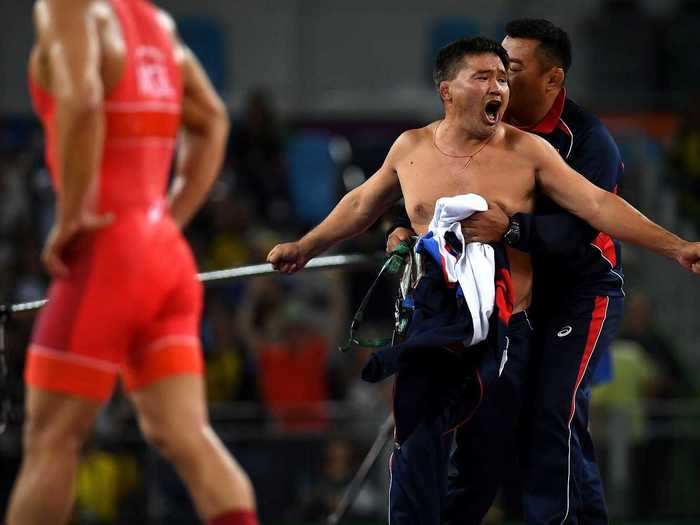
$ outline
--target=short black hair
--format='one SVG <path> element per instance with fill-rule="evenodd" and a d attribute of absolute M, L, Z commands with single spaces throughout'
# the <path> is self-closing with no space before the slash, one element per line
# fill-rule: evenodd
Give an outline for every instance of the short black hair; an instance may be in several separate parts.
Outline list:
<path fill-rule="evenodd" d="M 482 37 L 475 37 L 473 38 L 457 40 L 440 49 L 437 55 L 433 72 L 433 80 L 436 87 L 439 87 L 440 82 L 453 79 L 457 72 L 460 61 L 466 56 L 470 56 L 484 54 L 494 54 L 500 58 L 507 72 L 509 68 L 509 60 L 507 52 L 500 43 L 490 39 Z"/>
<path fill-rule="evenodd" d="M 544 19 L 532 19 L 525 18 L 513 20 L 506 25 L 506 33 L 509 37 L 516 38 L 523 38 L 536 40 L 540 42 L 538 49 L 545 57 L 549 64 L 546 65 L 555 65 L 562 68 L 567 74 L 572 62 L 572 48 L 570 39 L 567 33 L 561 28 L 554 25 L 551 21 Z"/>

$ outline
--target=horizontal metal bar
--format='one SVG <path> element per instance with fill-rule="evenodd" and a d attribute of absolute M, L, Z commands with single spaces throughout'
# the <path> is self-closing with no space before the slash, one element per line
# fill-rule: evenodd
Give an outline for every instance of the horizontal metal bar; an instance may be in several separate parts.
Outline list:
<path fill-rule="evenodd" d="M 319 270 L 348 267 L 369 266 L 377 264 L 381 261 L 381 257 L 358 254 L 347 254 L 343 255 L 324 256 L 313 259 L 307 263 L 304 270 Z M 230 281 L 244 278 L 265 276 L 276 273 L 270 264 L 253 265 L 208 272 L 198 274 L 199 280 L 205 284 L 210 283 Z M 5 312 L 11 314 L 34 312 L 44 306 L 48 301 L 45 299 L 36 301 L 15 304 L 7 306 L 0 305 L 0 313 Z"/>
<path fill-rule="evenodd" d="M 325 256 L 313 259 L 307 263 L 304 270 L 316 270 L 337 268 L 355 266 L 374 265 L 380 261 L 378 257 L 356 254 L 345 255 Z M 256 265 L 202 273 L 198 275 L 200 280 L 205 283 L 214 281 L 233 280 L 242 278 L 262 276 L 277 273 L 270 264 L 260 264 Z"/>
<path fill-rule="evenodd" d="M 43 299 L 37 301 L 22 303 L 11 305 L 8 309 L 10 313 L 18 313 L 29 312 L 37 310 L 44 306 L 49 300 Z"/>

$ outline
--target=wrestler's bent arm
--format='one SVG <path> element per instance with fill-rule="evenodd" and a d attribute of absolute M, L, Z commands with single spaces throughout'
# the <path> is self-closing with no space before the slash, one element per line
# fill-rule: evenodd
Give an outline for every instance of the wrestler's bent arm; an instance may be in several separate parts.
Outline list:
<path fill-rule="evenodd" d="M 179 39 L 175 33 L 174 24 L 168 15 L 161 12 L 161 20 L 170 27 L 175 43 L 175 47 L 182 74 L 183 83 L 182 124 L 183 128 L 177 157 L 176 170 L 169 197 L 170 209 L 174 219 L 180 227 L 185 226 L 203 203 L 221 167 L 224 157 L 229 129 L 229 118 L 224 104 L 211 84 L 204 70 L 195 56 Z"/>
<path fill-rule="evenodd" d="M 45 41 L 48 46 L 46 50 L 52 79 L 51 88 L 56 106 L 57 158 L 60 181 L 60 190 L 58 196 L 57 223 L 71 227 L 81 221 L 81 215 L 85 212 L 86 199 L 92 183 L 99 171 L 105 132 L 105 118 L 103 108 L 104 90 L 100 72 L 100 47 L 97 23 L 88 13 L 91 2 L 87 0 L 64 2 L 60 0 L 48 0 L 48 6 L 51 23 L 45 30 L 49 33 Z"/>
<path fill-rule="evenodd" d="M 544 192 L 560 205 L 586 221 L 598 230 L 607 233 L 620 240 L 633 243 L 675 260 L 688 269 L 700 275 L 700 243 L 691 243 L 684 240 L 651 221 L 620 197 L 598 187 L 569 167 L 561 158 L 550 144 L 540 138 L 532 136 L 533 141 L 528 146 L 536 157 L 537 171 L 536 176 L 539 184 Z"/>
<path fill-rule="evenodd" d="M 69 269 L 63 258 L 65 251 L 79 233 L 99 229 L 111 223 L 113 217 L 108 213 L 99 217 L 88 201 L 100 167 L 105 131 L 105 117 L 103 111 L 103 85 L 100 73 L 100 43 L 96 19 L 90 14 L 91 0 L 77 0 L 73 2 L 63 2 L 59 0 L 48 0 L 43 3 L 37 3 L 34 10 L 38 39 L 32 54 L 41 53 L 46 59 L 50 80 L 49 88 L 55 103 L 56 149 L 56 166 L 59 185 L 55 220 L 42 251 L 41 260 L 53 278 L 69 277 Z"/>

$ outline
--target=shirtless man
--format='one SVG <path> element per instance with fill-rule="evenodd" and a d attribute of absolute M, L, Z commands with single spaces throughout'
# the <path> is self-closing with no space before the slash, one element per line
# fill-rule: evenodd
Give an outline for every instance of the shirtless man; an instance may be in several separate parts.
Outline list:
<path fill-rule="evenodd" d="M 275 268 L 285 273 L 293 273 L 302 269 L 308 261 L 338 243 L 364 232 L 393 204 L 403 197 L 413 230 L 420 235 L 426 234 L 437 198 L 474 192 L 501 206 L 509 215 L 533 210 L 535 185 L 559 204 L 596 228 L 624 241 L 633 243 L 675 260 L 688 270 L 700 274 L 700 243 L 689 243 L 650 221 L 620 197 L 596 187 L 567 166 L 554 149 L 542 139 L 502 122 L 509 96 L 507 67 L 508 56 L 500 44 L 480 38 L 457 42 L 445 48 L 438 58 L 438 63 L 444 62 L 437 87 L 444 106 L 445 118 L 422 128 L 405 131 L 394 143 L 380 169 L 364 183 L 345 195 L 324 221 L 298 241 L 276 245 L 266 258 Z M 508 249 L 516 295 L 514 313 L 529 305 L 532 279 L 529 257 L 521 252 Z"/>
<path fill-rule="evenodd" d="M 533 211 L 535 185 L 557 203 L 593 226 L 623 241 L 632 242 L 674 259 L 689 270 L 700 274 L 700 244 L 684 241 L 648 220 L 619 197 L 595 186 L 566 165 L 554 148 L 540 138 L 501 122 L 509 97 L 508 74 L 508 55 L 501 45 L 486 39 L 459 40 L 443 49 L 437 57 L 435 80 L 445 111 L 444 120 L 403 133 L 392 146 L 382 167 L 367 181 L 344 197 L 324 221 L 298 241 L 275 246 L 268 256 L 268 261 L 283 273 L 297 272 L 311 259 L 338 242 L 362 233 L 402 196 L 414 231 L 421 235 L 426 233 L 438 198 L 474 192 L 501 206 L 508 214 Z M 515 313 L 529 306 L 532 278 L 529 256 L 508 249 L 515 292 Z M 428 520 L 439 524 L 439 514 Z M 411 523 L 410 512 L 403 515 Z"/>
<path fill-rule="evenodd" d="M 247 476 L 226 450 L 208 423 L 202 376 L 203 366 L 198 331 L 203 297 L 193 258 L 180 230 L 199 208 L 220 168 L 228 132 L 228 120 L 225 108 L 193 54 L 178 40 L 172 19 L 146 0 L 37 0 L 34 10 L 37 39 L 29 60 L 30 83 L 35 106 L 46 131 L 46 160 L 58 194 L 56 221 L 41 257 L 53 278 L 47 304 L 35 325 L 26 365 L 27 392 L 23 463 L 12 494 L 6 521 L 7 525 L 62 524 L 68 521 L 73 503 L 76 469 L 80 452 L 102 404 L 109 399 L 119 378 L 135 407 L 142 433 L 171 462 L 188 487 L 199 516 L 209 525 L 252 525 L 257 523 L 253 489 Z M 165 193 L 178 132 L 182 131 L 183 142 L 169 199 Z"/>

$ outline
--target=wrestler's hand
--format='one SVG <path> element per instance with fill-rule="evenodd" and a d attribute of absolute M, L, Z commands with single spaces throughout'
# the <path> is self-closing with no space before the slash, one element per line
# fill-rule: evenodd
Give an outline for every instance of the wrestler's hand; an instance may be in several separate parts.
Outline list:
<path fill-rule="evenodd" d="M 700 242 L 687 242 L 681 249 L 676 259 L 686 269 L 696 274 L 700 274 Z"/>
<path fill-rule="evenodd" d="M 67 221 L 59 221 L 54 224 L 47 238 L 41 257 L 43 263 L 49 274 L 56 278 L 65 278 L 69 276 L 69 271 L 64 259 L 66 250 L 79 234 L 82 233 L 101 229 L 111 224 L 114 218 L 112 214 L 97 215 L 86 211 L 77 221 L 65 222 Z"/>
<path fill-rule="evenodd" d="M 509 217 L 502 207 L 497 203 L 488 201 L 488 210 L 475 213 L 468 218 L 461 221 L 462 227 L 462 232 L 466 241 L 471 242 L 492 243 L 501 241 L 509 225 Z"/>
<path fill-rule="evenodd" d="M 267 261 L 277 270 L 287 274 L 292 274 L 302 269 L 311 258 L 304 254 L 299 242 L 291 242 L 276 245 L 270 252 L 267 257 Z"/>
<path fill-rule="evenodd" d="M 411 229 L 402 227 L 397 227 L 390 233 L 387 239 L 386 250 L 386 254 L 390 253 L 403 241 L 409 241 L 415 233 Z"/>

